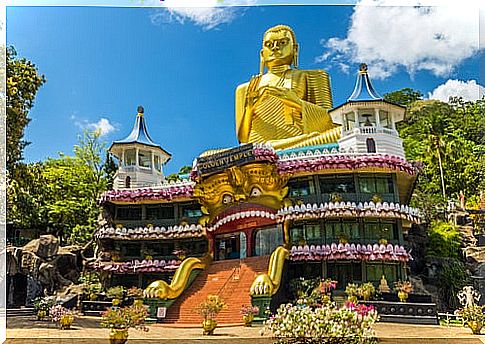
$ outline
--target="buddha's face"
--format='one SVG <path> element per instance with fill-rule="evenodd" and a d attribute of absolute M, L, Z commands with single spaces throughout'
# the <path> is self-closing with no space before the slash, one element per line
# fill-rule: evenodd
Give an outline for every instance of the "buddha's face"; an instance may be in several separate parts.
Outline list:
<path fill-rule="evenodd" d="M 291 33 L 287 30 L 280 30 L 275 32 L 267 32 L 263 39 L 263 47 L 261 51 L 262 57 L 266 66 L 271 67 L 283 65 L 289 65 L 293 62 L 294 54 L 294 44 Z"/>

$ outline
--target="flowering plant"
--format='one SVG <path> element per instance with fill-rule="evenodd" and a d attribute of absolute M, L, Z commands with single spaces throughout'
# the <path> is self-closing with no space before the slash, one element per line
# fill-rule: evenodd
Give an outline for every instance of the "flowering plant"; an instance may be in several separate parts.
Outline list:
<path fill-rule="evenodd" d="M 348 283 L 346 287 L 345 292 L 346 293 L 348 297 L 357 296 L 359 293 L 359 287 L 357 284 L 353 283 Z"/>
<path fill-rule="evenodd" d="M 413 292 L 413 287 L 410 281 L 399 281 L 395 283 L 395 289 L 399 292 L 404 292 L 408 294 L 412 292 Z"/>
<path fill-rule="evenodd" d="M 115 286 L 110 288 L 109 288 L 106 293 L 107 297 L 110 298 L 121 299 L 124 297 L 125 289 L 123 286 Z"/>
<path fill-rule="evenodd" d="M 365 294 L 366 294 L 370 297 L 375 294 L 376 290 L 372 282 L 366 282 L 368 283 L 363 283 L 358 289 L 358 295 L 365 298 Z"/>
<path fill-rule="evenodd" d="M 335 290 L 338 282 L 329 278 L 322 280 L 321 285 L 321 292 L 324 294 L 331 292 L 333 290 Z"/>
<path fill-rule="evenodd" d="M 54 305 L 50 307 L 49 312 L 50 317 L 53 322 L 59 322 L 62 318 L 64 316 L 75 316 L 75 314 L 73 311 L 66 308 L 61 305 Z"/>
<path fill-rule="evenodd" d="M 245 315 L 254 315 L 259 313 L 259 307 L 257 306 L 247 305 L 249 306 L 243 305 L 241 308 L 241 314 Z"/>
<path fill-rule="evenodd" d="M 37 312 L 41 311 L 45 312 L 45 316 L 46 314 L 47 316 L 50 309 L 55 303 L 55 298 L 49 297 L 38 297 L 33 301 L 34 309 Z"/>
<path fill-rule="evenodd" d="M 130 287 L 126 292 L 127 297 L 138 298 L 143 298 L 144 294 L 143 293 L 143 289 L 135 287 Z"/>
<path fill-rule="evenodd" d="M 195 312 L 199 314 L 206 320 L 210 319 L 214 319 L 221 310 L 227 308 L 226 303 L 217 295 L 208 295 L 206 301 L 201 303 L 195 308 Z"/>
<path fill-rule="evenodd" d="M 485 321 L 485 314 L 484 312 L 485 306 L 473 305 L 474 306 L 469 306 L 458 310 L 457 313 L 459 315 L 467 322 L 474 321 L 484 323 Z"/>
<path fill-rule="evenodd" d="M 376 340 L 372 325 L 378 318 L 377 312 L 370 307 L 362 306 L 345 307 L 337 308 L 333 302 L 319 307 L 313 308 L 306 306 L 295 306 L 291 304 L 284 304 L 279 307 L 276 313 L 265 324 L 265 331 L 269 331 L 272 335 L 282 340 L 289 339 L 295 342 L 336 343 L 346 342 L 351 338 L 351 343 L 375 343 Z"/>
<path fill-rule="evenodd" d="M 102 314 L 102 320 L 100 324 L 102 327 L 118 329 L 123 329 L 134 328 L 145 331 L 149 331 L 145 324 L 145 321 L 148 316 L 149 315 L 147 311 L 146 306 L 140 305 L 132 305 L 132 306 L 120 308 L 111 308 L 106 311 Z"/>

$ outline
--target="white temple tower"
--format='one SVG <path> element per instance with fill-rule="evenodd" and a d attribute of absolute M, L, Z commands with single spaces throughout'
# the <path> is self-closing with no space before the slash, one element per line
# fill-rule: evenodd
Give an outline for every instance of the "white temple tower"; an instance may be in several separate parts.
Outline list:
<path fill-rule="evenodd" d="M 164 179 L 163 170 L 163 165 L 170 160 L 171 155 L 152 140 L 147 130 L 144 117 L 144 110 L 142 106 L 139 106 L 135 124 L 131 133 L 125 139 L 113 142 L 108 151 L 119 160 L 119 167 L 114 179 L 113 189 L 117 190 L 122 189 L 130 189 L 156 186 L 161 184 Z"/>
<path fill-rule="evenodd" d="M 374 90 L 368 74 L 366 64 L 361 64 L 358 74 L 354 91 L 345 103 L 329 111 L 332 118 L 333 122 L 342 126 L 341 138 L 338 142 L 340 151 L 349 153 L 370 154 L 375 153 L 392 155 L 404 158 L 404 153 L 402 141 L 396 129 L 396 123 L 403 121 L 406 107 L 386 101 Z"/>

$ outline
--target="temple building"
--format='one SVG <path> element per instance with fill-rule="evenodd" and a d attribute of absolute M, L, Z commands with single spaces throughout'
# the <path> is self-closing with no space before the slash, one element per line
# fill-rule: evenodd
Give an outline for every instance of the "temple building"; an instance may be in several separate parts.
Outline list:
<path fill-rule="evenodd" d="M 412 225 L 419 222 L 418 211 L 408 206 L 418 169 L 406 160 L 396 124 L 404 119 L 405 107 L 385 101 L 373 87 L 365 64 L 361 65 L 353 92 L 344 104 L 333 107 L 328 75 L 323 71 L 296 70 L 296 41 L 293 31 L 288 26 L 276 26 L 264 34 L 261 73 L 236 90 L 236 131 L 241 144 L 237 147 L 203 153 L 195 160 L 191 174 L 174 183 L 165 181 L 162 166 L 171 158 L 169 154 L 149 136 L 142 107 L 138 111 L 132 133 L 125 139 L 113 143 L 109 151 L 120 160 L 114 188 L 101 196 L 105 211 L 103 224 L 96 233 L 99 249 L 98 260 L 92 267 L 101 272 L 108 285 L 138 286 L 145 289 L 146 300 L 154 317 L 161 306 L 168 311 L 163 321 L 183 323 L 199 322 L 192 308 L 209 294 L 219 294 L 229 305 L 219 322 L 231 323 L 240 318 L 239 310 L 242 304 L 251 302 L 260 306 L 261 316 L 267 306 L 273 309 L 288 298 L 288 281 L 294 278 L 331 278 L 338 281 L 337 288 L 343 291 L 348 283 L 373 282 L 377 288 L 384 278 L 389 285 L 407 278 L 407 262 L 412 258 L 403 238 Z M 288 57 L 277 63 L 273 57 L 276 50 Z M 268 140 L 270 123 L 275 129 L 275 140 Z"/>

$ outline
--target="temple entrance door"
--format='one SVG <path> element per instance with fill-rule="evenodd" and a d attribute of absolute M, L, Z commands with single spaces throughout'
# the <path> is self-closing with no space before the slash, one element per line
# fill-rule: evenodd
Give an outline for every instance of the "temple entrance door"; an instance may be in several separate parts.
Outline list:
<path fill-rule="evenodd" d="M 240 255 L 241 251 L 241 247 L 240 232 L 216 236 L 215 241 L 215 260 L 219 260 L 238 259 L 242 256 Z"/>
<path fill-rule="evenodd" d="M 362 279 L 362 267 L 361 263 L 347 262 L 341 262 L 335 263 L 327 263 L 327 277 L 331 278 L 338 281 L 337 289 L 341 289 L 345 290 L 348 283 L 361 283 Z"/>

